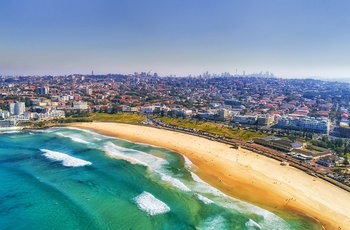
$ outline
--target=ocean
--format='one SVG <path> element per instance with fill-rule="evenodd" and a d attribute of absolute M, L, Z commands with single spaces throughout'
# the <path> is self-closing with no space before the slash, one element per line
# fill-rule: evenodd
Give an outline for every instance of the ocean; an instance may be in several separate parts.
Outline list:
<path fill-rule="evenodd" d="M 301 215 L 289 213 L 275 213 L 228 196 L 201 180 L 198 175 L 199 169 L 183 156 L 169 150 L 147 145 L 130 142 L 102 135 L 91 131 L 74 128 L 51 128 L 40 130 L 0 133 L 0 229 L 7 229 L 156 229 L 309 229 L 322 229 L 321 225 L 312 219 Z"/>

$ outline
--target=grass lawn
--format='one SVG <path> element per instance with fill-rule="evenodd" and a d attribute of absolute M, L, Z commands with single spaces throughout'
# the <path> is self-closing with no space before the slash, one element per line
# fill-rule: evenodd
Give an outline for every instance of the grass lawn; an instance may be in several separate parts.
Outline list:
<path fill-rule="evenodd" d="M 265 136 L 265 135 L 257 132 L 253 132 L 248 130 L 238 129 L 228 128 L 220 124 L 217 124 L 209 122 L 202 122 L 186 120 L 180 120 L 173 118 L 163 117 L 159 119 L 166 123 L 176 126 L 192 129 L 196 129 L 201 131 L 219 135 L 224 135 L 227 137 L 237 139 L 246 140 L 250 140 L 254 138 L 257 138 Z"/>
<path fill-rule="evenodd" d="M 146 117 L 141 115 L 136 114 L 122 113 L 111 114 L 105 113 L 91 113 L 90 117 L 88 117 L 94 121 L 109 122 L 115 122 L 132 124 L 136 124 L 142 121 L 146 120 Z"/>

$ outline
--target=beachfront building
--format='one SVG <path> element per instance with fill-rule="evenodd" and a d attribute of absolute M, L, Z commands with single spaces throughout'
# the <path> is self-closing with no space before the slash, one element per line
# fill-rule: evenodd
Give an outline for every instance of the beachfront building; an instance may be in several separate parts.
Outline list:
<path fill-rule="evenodd" d="M 320 152 L 315 153 L 315 152 L 300 150 L 302 149 L 293 149 L 288 153 L 287 154 L 291 156 L 293 156 L 292 157 L 303 161 L 318 160 L 325 158 L 336 158 L 333 151 L 327 149 L 327 150 Z M 331 165 L 327 165 L 328 168 Z"/>
<path fill-rule="evenodd" d="M 214 112 L 210 111 L 204 111 L 202 112 L 198 112 L 196 116 L 200 119 L 210 120 L 214 120 L 215 119 L 215 115 L 216 115 Z"/>
<path fill-rule="evenodd" d="M 254 139 L 254 143 L 256 143 L 270 148 L 286 152 L 290 152 L 293 148 L 293 142 L 278 137 L 272 136 L 267 136 L 269 137 L 257 138 L 259 139 Z"/>
<path fill-rule="evenodd" d="M 271 126 L 273 124 L 274 120 L 274 116 L 272 116 L 268 114 L 262 114 L 258 116 L 257 120 L 257 124 L 261 126 Z"/>
<path fill-rule="evenodd" d="M 152 114 L 155 108 L 153 107 L 155 106 L 148 106 L 146 107 L 141 107 L 140 109 L 140 113 L 143 114 Z"/>
<path fill-rule="evenodd" d="M 15 119 L 16 121 L 20 121 L 25 122 L 29 121 L 34 118 L 33 115 L 33 113 L 31 112 L 25 112 L 24 114 L 12 116 L 11 118 Z"/>
<path fill-rule="evenodd" d="M 234 117 L 233 117 L 232 121 L 235 123 L 244 124 L 252 125 L 256 125 L 257 124 L 258 116 L 256 115 L 238 115 Z"/>
<path fill-rule="evenodd" d="M 230 115 L 230 111 L 226 109 L 211 109 L 211 110 L 199 112 L 196 115 L 196 117 L 200 119 L 211 120 L 220 121 L 224 121 L 228 120 L 228 119 Z"/>
<path fill-rule="evenodd" d="M 192 110 L 188 110 L 181 108 L 172 108 L 172 109 L 168 111 L 167 115 L 169 116 L 176 117 L 188 117 L 192 115 Z"/>
<path fill-rule="evenodd" d="M 132 113 L 138 113 L 140 111 L 138 107 L 133 107 L 125 105 L 120 105 L 122 106 L 117 106 L 117 112 L 121 112 Z"/>
<path fill-rule="evenodd" d="M 222 121 L 226 121 L 228 119 L 229 115 L 229 110 L 225 109 L 218 109 L 217 112 L 218 120 Z"/>
<path fill-rule="evenodd" d="M 33 113 L 33 117 L 39 120 L 49 120 L 53 119 L 64 118 L 65 116 L 65 112 L 62 110 L 54 110 L 49 112 L 43 113 Z"/>
<path fill-rule="evenodd" d="M 10 112 L 8 111 L 4 111 L 0 110 L 0 118 L 5 119 L 9 117 L 10 116 Z"/>
<path fill-rule="evenodd" d="M 307 151 L 300 149 L 293 149 L 288 153 L 287 154 L 292 156 L 294 158 L 305 161 L 309 161 L 314 159 L 318 159 L 322 157 L 329 156 L 333 155 L 333 152 L 329 150 L 326 150 L 322 152 L 315 152 Z"/>
<path fill-rule="evenodd" d="M 295 117 L 286 116 L 282 117 L 278 122 L 277 127 L 283 129 L 287 129 L 303 131 L 315 132 L 320 133 L 324 133 L 328 134 L 330 130 L 330 123 L 329 119 L 325 118 L 318 118 L 305 116 L 303 117 Z"/>
<path fill-rule="evenodd" d="M 16 126 L 16 120 L 12 119 L 10 120 L 1 120 L 0 123 L 0 127 L 11 127 Z"/>
<path fill-rule="evenodd" d="M 14 103 L 10 103 L 8 106 L 9 111 L 11 115 L 22 115 L 24 113 L 25 109 L 25 103 L 23 102 L 18 102 Z"/>
<path fill-rule="evenodd" d="M 313 159 L 314 155 L 312 152 L 305 151 L 300 149 L 293 149 L 288 153 L 286 153 L 294 158 L 304 161 L 309 161 Z"/>

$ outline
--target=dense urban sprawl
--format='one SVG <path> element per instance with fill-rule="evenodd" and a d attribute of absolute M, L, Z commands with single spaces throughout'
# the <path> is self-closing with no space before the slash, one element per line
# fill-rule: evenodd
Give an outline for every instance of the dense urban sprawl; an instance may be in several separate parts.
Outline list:
<path fill-rule="evenodd" d="M 345 184 L 349 184 L 347 173 L 348 157 L 350 146 L 348 139 L 350 132 L 348 121 L 348 110 L 350 106 L 350 85 L 342 82 L 333 82 L 310 79 L 287 79 L 275 78 L 269 73 L 250 76 L 232 76 L 228 74 L 212 75 L 205 73 L 199 76 L 177 77 L 160 77 L 151 72 L 128 75 L 109 74 L 105 75 L 83 75 L 79 74 L 66 76 L 17 76 L 1 77 L 0 82 L 0 119 L 0 126 L 4 128 L 44 121 L 63 119 L 72 115 L 87 115 L 92 112 L 99 113 L 135 113 L 160 118 L 157 122 L 162 122 L 161 117 L 169 117 L 201 121 L 210 121 L 238 129 L 246 129 L 272 135 L 252 140 L 257 144 L 280 151 L 306 164 L 316 166 L 327 175 Z M 338 166 L 335 171 L 328 171 L 328 167 Z"/>

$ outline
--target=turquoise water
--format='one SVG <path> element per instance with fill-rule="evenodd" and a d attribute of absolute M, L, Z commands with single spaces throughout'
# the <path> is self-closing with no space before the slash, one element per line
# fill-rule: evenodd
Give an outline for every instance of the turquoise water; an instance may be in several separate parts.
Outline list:
<path fill-rule="evenodd" d="M 45 130 L 4 133 L 0 133 L 0 229 L 7 229 L 321 229 L 320 225 L 310 219 L 297 215 L 287 214 L 282 217 L 263 209 L 227 196 L 203 181 L 195 174 L 199 170 L 187 159 L 171 151 L 151 146 L 132 143 L 91 132 L 73 128 L 53 128 Z"/>

